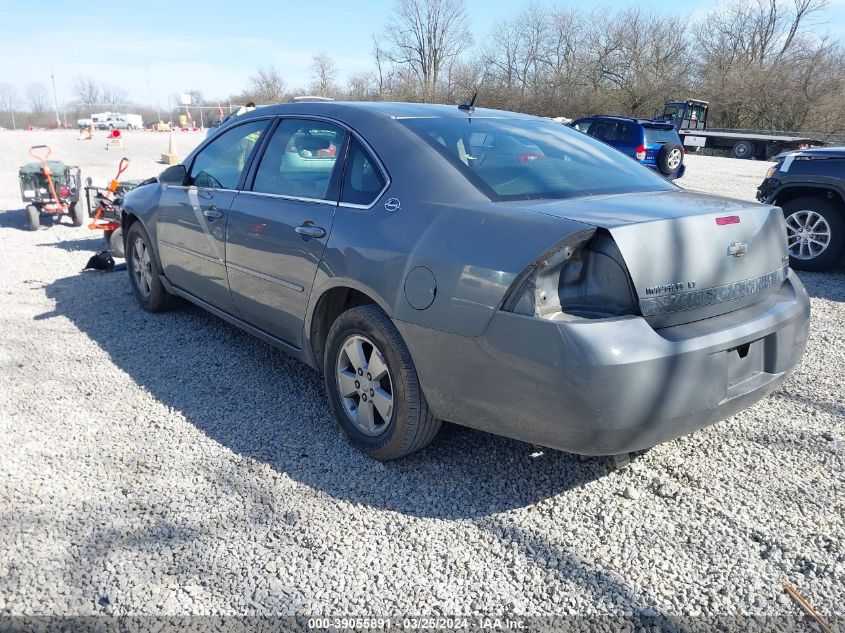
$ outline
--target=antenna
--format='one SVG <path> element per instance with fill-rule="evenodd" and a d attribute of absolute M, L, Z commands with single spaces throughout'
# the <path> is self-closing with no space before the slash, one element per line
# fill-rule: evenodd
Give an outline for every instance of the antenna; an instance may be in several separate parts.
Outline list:
<path fill-rule="evenodd" d="M 475 107 L 474 106 L 476 99 L 478 95 L 478 91 L 476 90 L 471 99 L 469 104 L 461 104 L 458 106 L 459 110 L 466 112 L 470 114 L 474 111 Z"/>

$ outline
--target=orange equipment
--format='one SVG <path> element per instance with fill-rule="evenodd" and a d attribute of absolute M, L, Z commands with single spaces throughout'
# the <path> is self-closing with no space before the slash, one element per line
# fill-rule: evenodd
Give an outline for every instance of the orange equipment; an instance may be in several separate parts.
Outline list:
<path fill-rule="evenodd" d="M 106 212 L 113 208 L 114 196 L 120 186 L 119 179 L 129 166 L 130 162 L 128 158 L 124 157 L 120 161 L 117 173 L 115 177 L 109 184 L 104 193 L 98 195 L 99 204 L 88 228 L 94 230 L 115 231 L 121 228 L 120 219 L 113 216 L 109 217 L 103 217 Z"/>

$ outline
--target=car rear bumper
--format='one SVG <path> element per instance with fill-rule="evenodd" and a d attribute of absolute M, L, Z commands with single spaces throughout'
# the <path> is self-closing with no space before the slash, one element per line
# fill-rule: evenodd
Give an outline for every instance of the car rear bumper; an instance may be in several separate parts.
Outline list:
<path fill-rule="evenodd" d="M 424 392 L 434 414 L 441 419 L 569 452 L 591 455 L 613 454 L 643 449 L 691 432 L 735 414 L 776 389 L 800 360 L 808 335 L 810 309 L 807 294 L 792 271 L 779 292 L 751 307 L 690 324 L 655 331 L 640 317 L 587 321 L 554 322 L 498 311 L 483 336 L 471 339 L 401 322 L 395 323 L 410 347 Z"/>

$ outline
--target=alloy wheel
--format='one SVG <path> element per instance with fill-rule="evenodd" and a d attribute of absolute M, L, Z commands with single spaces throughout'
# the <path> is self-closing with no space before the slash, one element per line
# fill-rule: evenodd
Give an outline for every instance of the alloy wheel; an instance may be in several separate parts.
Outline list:
<path fill-rule="evenodd" d="M 391 376 L 384 357 L 372 341 L 361 335 L 356 334 L 347 338 L 341 347 L 336 368 L 336 377 L 338 389 L 346 415 L 355 427 L 362 433 L 369 436 L 378 436 L 388 428 L 393 414 L 393 386 Z"/>
<path fill-rule="evenodd" d="M 152 266 L 151 260 L 147 246 L 142 238 L 138 237 L 134 242 L 132 256 L 132 262 L 133 272 L 138 289 L 145 298 L 151 294 L 153 277 Z"/>
<path fill-rule="evenodd" d="M 676 148 L 670 151 L 667 161 L 668 167 L 673 171 L 677 169 L 680 165 L 682 160 L 682 153 L 680 149 Z"/>
<path fill-rule="evenodd" d="M 787 231 L 789 252 L 791 257 L 801 260 L 810 260 L 819 256 L 828 248 L 831 238 L 831 229 L 825 218 L 817 212 L 810 210 L 799 210 L 789 215 L 785 220 Z"/>

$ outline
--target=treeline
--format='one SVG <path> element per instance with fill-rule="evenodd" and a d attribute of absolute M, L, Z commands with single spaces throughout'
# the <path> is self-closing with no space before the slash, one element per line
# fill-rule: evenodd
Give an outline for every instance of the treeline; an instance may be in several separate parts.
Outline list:
<path fill-rule="evenodd" d="M 312 92 L 345 99 L 457 102 L 468 100 L 477 89 L 479 105 L 551 116 L 574 117 L 597 112 L 649 116 L 668 99 L 691 97 L 711 101 L 711 126 L 789 130 L 808 130 L 835 133 L 845 130 L 845 56 L 841 43 L 826 35 L 824 24 L 827 0 L 736 0 L 696 15 L 663 15 L 640 9 L 582 11 L 566 4 L 551 9 L 531 4 L 494 26 L 480 41 L 473 42 L 469 29 L 470 19 L 462 0 L 397 0 L 391 20 L 373 39 L 374 70 L 352 74 L 343 85 L 336 85 L 334 63 L 324 55 L 314 56 Z M 254 75 L 240 98 L 259 102 L 280 101 L 303 90 L 289 91 L 278 72 L 271 68 Z"/>
<path fill-rule="evenodd" d="M 650 116 L 667 100 L 691 97 L 710 101 L 710 126 L 842 133 L 845 129 L 845 51 L 841 42 L 825 33 L 827 0 L 733 0 L 693 15 L 670 15 L 637 8 L 580 10 L 565 3 L 549 9 L 532 3 L 497 23 L 477 42 L 470 33 L 471 18 L 462 0 L 396 0 L 392 13 L 372 41 L 373 66 L 339 80 L 335 61 L 323 52 L 314 54 L 310 68 L 312 80 L 308 86 L 289 86 L 278 69 L 266 66 L 249 77 L 242 92 L 223 99 L 205 99 L 195 92 L 195 105 L 213 106 L 254 102 L 259 104 L 283 102 L 297 95 L 312 94 L 342 99 L 414 101 L 457 103 L 468 101 L 477 90 L 477 105 L 549 116 L 575 117 L 596 112 Z M 9 125 L 15 113 L 26 122 L 46 126 L 55 121 L 51 96 L 43 84 L 29 84 L 20 96 L 9 84 L 0 84 L 0 125 Z M 126 91 L 77 76 L 73 86 L 75 102 L 63 108 L 68 119 L 86 116 L 99 104 L 117 104 L 126 100 Z M 168 119 L 172 113 L 142 107 L 147 115 Z"/>

